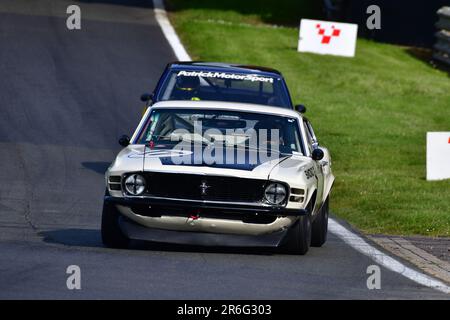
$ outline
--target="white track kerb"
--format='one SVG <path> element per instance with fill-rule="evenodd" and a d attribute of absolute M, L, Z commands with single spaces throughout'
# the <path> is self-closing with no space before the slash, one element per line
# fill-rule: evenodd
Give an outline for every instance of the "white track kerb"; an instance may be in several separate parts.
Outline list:
<path fill-rule="evenodd" d="M 330 218 L 329 225 L 329 230 L 341 239 L 347 244 L 359 252 L 371 258 L 378 264 L 392 271 L 400 274 L 414 281 L 419 284 L 438 290 L 445 293 L 450 294 L 450 287 L 444 283 L 425 274 L 417 271 L 407 266 L 372 246 L 360 236 L 344 227 L 335 220 Z M 183 61 L 190 61 L 191 59 L 181 42 L 169 20 L 162 0 L 153 0 L 155 16 L 162 30 L 164 35 L 171 46 L 178 60 Z"/>
<path fill-rule="evenodd" d="M 153 0 L 154 11 L 156 20 L 160 26 L 165 37 L 172 48 L 176 56 L 179 61 L 190 61 L 191 58 L 182 44 L 179 38 L 171 24 L 168 18 L 167 13 L 164 6 L 163 0 Z"/>

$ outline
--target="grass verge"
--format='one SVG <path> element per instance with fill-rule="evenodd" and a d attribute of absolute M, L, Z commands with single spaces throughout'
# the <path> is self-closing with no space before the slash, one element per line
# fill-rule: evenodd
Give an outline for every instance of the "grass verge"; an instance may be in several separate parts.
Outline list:
<path fill-rule="evenodd" d="M 169 0 L 170 19 L 192 57 L 196 59 L 268 66 L 280 70 L 285 76 L 294 101 L 307 105 L 309 118 L 313 124 L 321 144 L 326 145 L 332 152 L 334 173 L 337 177 L 332 198 L 332 210 L 338 216 L 345 219 L 364 232 L 405 235 L 450 236 L 450 181 L 427 182 L 425 178 L 426 140 L 426 131 L 450 131 L 450 83 L 448 75 L 415 58 L 407 48 L 359 39 L 355 58 L 344 58 L 296 52 L 298 29 L 291 26 L 298 24 L 300 17 L 317 17 L 321 13 L 314 0 L 287 1 L 253 0 L 242 1 L 232 0 L 219 2 L 206 0 Z"/>

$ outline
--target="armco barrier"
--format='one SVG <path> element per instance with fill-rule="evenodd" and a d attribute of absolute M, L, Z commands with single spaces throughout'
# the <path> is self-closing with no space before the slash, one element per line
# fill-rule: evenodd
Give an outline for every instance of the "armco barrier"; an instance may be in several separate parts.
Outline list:
<path fill-rule="evenodd" d="M 450 67 L 450 7 L 441 7 L 437 12 L 439 19 L 436 25 L 438 31 L 435 35 L 437 40 L 434 46 L 433 58 L 439 62 L 443 63 Z"/>

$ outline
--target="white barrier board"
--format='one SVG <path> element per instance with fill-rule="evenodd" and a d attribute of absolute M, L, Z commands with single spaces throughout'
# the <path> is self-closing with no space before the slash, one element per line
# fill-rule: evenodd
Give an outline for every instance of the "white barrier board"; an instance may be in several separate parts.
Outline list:
<path fill-rule="evenodd" d="M 350 57 L 354 57 L 356 48 L 357 30 L 358 26 L 354 24 L 315 20 L 306 19 L 302 19 L 300 23 L 300 28 L 298 46 L 298 52 L 308 52 L 320 54 L 327 54 Z"/>
<path fill-rule="evenodd" d="M 450 132 L 427 132 L 427 180 L 437 180 L 450 179 Z"/>

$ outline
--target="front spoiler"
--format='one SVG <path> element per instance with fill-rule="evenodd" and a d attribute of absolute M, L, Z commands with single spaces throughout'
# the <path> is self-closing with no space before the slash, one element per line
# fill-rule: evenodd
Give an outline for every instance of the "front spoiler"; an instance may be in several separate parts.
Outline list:
<path fill-rule="evenodd" d="M 122 231 L 129 239 L 175 244 L 207 246 L 240 247 L 278 247 L 282 245 L 288 229 L 283 230 L 269 234 L 256 236 L 252 235 L 223 234 L 200 232 L 177 231 L 148 228 L 140 225 L 121 215 L 119 220 L 119 224 Z"/>

